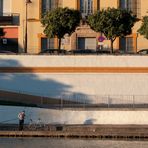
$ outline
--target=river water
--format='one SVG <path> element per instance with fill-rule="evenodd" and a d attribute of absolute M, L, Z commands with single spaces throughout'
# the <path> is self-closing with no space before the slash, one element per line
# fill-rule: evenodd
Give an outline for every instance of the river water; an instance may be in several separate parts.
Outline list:
<path fill-rule="evenodd" d="M 118 141 L 106 140 L 102 140 L 94 139 L 96 140 L 88 139 L 62 139 L 44 138 L 0 138 L 0 148 L 148 148 L 148 141 Z"/>

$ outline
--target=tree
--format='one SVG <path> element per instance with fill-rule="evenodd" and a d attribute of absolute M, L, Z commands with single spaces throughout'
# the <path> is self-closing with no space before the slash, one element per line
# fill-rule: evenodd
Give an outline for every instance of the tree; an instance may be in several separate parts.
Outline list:
<path fill-rule="evenodd" d="M 108 39 L 111 41 L 111 51 L 113 54 L 113 43 L 117 37 L 123 37 L 127 35 L 131 34 L 132 30 L 132 26 L 133 28 L 135 21 L 136 23 L 136 16 L 133 15 L 130 11 L 123 9 L 108 8 L 106 9 L 104 11 L 104 9 L 95 13 L 94 14 L 89 16 L 87 21 L 90 26 L 94 31 L 103 33 L 106 37 Z"/>
<path fill-rule="evenodd" d="M 64 8 L 57 8 L 51 11 L 46 12 L 46 13 L 41 20 L 41 22 L 45 28 L 44 31 L 45 35 L 49 38 L 56 37 L 59 39 L 58 47 L 59 51 L 61 47 L 61 39 L 65 36 L 63 35 L 67 34 L 71 35 L 74 32 L 76 28 L 80 23 L 81 15 L 79 11 L 77 10 L 70 9 L 66 7 Z"/>
<path fill-rule="evenodd" d="M 138 31 L 142 36 L 143 34 L 145 38 L 148 39 L 148 16 L 144 16 L 142 20 L 142 24 L 139 30 Z"/>

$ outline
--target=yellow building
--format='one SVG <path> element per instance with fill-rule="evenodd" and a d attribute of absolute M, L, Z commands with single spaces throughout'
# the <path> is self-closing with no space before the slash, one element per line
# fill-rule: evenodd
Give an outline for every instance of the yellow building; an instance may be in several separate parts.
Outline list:
<path fill-rule="evenodd" d="M 28 53 L 38 53 L 42 50 L 49 48 L 57 48 L 57 38 L 51 39 L 47 39 L 43 32 L 43 28 L 40 22 L 41 16 L 46 10 L 53 9 L 57 7 L 67 7 L 79 10 L 81 11 L 83 19 L 84 19 L 90 14 L 100 9 L 105 9 L 108 7 L 113 7 L 117 8 L 119 7 L 131 10 L 138 16 L 138 18 L 142 19 L 142 15 L 143 16 L 147 15 L 147 11 L 148 1 L 142 0 L 105 0 L 107 1 L 101 0 L 18 0 L 0 0 L 0 14 L 8 11 L 9 13 L 14 14 L 19 14 L 17 17 L 14 15 L 13 20 L 13 25 L 9 23 L 5 24 L 0 23 L 1 27 L 9 30 L 8 28 L 13 29 L 11 34 L 15 33 L 14 37 L 18 43 L 18 52 L 24 52 L 25 45 L 28 45 L 26 49 Z M 82 23 L 71 36 L 65 35 L 65 37 L 62 41 L 62 48 L 69 50 L 72 49 L 92 49 L 96 50 L 98 43 L 98 38 L 100 34 L 95 32 L 89 28 L 88 24 Z M 148 40 L 144 39 L 144 37 L 139 35 L 137 32 L 142 22 L 140 21 L 134 25 L 132 34 L 124 38 L 116 39 L 114 45 L 114 49 L 121 49 L 127 51 L 137 51 L 143 48 L 148 48 Z M 110 48 L 110 43 L 107 39 L 102 44 L 103 48 L 106 49 Z M 2 15 L 2 17 L 4 18 L 6 16 Z M 3 37 L 7 39 L 7 36 Z M 27 42 L 25 41 L 27 37 Z"/>

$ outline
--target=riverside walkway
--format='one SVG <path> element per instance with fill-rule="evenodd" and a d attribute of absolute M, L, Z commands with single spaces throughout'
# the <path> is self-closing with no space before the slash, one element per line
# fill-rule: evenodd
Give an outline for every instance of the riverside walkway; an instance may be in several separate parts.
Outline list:
<path fill-rule="evenodd" d="M 45 137 L 64 138 L 89 138 L 108 139 L 124 139 L 129 140 L 127 139 L 140 140 L 147 140 L 148 138 L 148 125 L 49 125 L 49 126 L 48 130 L 41 129 L 37 130 L 28 130 L 25 126 L 24 131 L 18 131 L 18 129 L 17 125 L 1 125 L 0 128 L 0 137 Z"/>

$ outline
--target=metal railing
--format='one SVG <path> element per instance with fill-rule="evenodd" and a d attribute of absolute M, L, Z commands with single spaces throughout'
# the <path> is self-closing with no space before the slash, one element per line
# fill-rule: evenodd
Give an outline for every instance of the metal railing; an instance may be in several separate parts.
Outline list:
<path fill-rule="evenodd" d="M 148 106 L 148 95 L 80 95 L 75 93 L 75 94 L 69 96 L 65 95 L 66 96 L 61 97 L 61 105 L 60 103 L 61 108 L 68 107 L 75 107 L 92 108 L 96 107 L 97 108 L 147 108 Z M 73 99 L 75 102 L 72 103 Z"/>
<path fill-rule="evenodd" d="M 7 97 L 3 100 L 4 99 L 1 97 L 5 97 L 5 96 L 0 95 L 0 99 L 1 101 L 13 101 L 18 103 L 22 103 L 20 106 L 24 104 L 27 106 L 36 105 L 36 107 L 51 108 L 62 108 L 60 109 L 67 108 L 148 108 L 148 95 L 102 95 L 92 95 L 82 94 L 71 92 L 67 93 L 63 93 L 55 95 L 56 94 L 56 90 L 55 92 L 51 92 L 44 94 L 39 93 L 16 90 L 4 89 L 0 89 L 1 91 L 5 91 L 13 93 L 11 96 L 6 95 L 6 96 Z"/>

